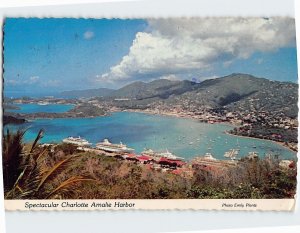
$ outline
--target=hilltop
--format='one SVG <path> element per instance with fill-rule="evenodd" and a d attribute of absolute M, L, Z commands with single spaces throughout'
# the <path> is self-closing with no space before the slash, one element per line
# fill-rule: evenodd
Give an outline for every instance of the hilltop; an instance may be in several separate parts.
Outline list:
<path fill-rule="evenodd" d="M 31 119 L 40 118 L 75 117 L 87 117 L 104 116 L 115 111 L 136 111 L 149 113 L 193 118 L 203 122 L 214 123 L 225 122 L 238 126 L 229 133 L 240 135 L 278 141 L 293 150 L 297 151 L 297 133 L 298 123 L 297 119 L 298 111 L 298 84 L 287 82 L 272 81 L 264 78 L 255 77 L 251 75 L 238 73 L 218 78 L 206 80 L 199 83 L 186 80 L 182 81 L 173 81 L 164 79 L 160 79 L 146 83 L 141 81 L 132 83 L 117 90 L 106 90 L 106 96 L 103 95 L 85 99 L 46 99 L 42 100 L 54 103 L 71 103 L 77 105 L 74 109 L 62 114 L 53 113 L 15 114 L 7 112 L 4 114 L 19 118 Z M 33 103 L 41 101 L 40 99 L 28 99 L 30 100 L 18 99 L 23 103 Z M 86 90 L 76 94 L 83 94 L 89 92 Z M 100 94 L 101 89 L 94 89 L 99 91 Z M 93 94 L 91 90 L 89 94 Z"/>
<path fill-rule="evenodd" d="M 106 98 L 106 100 L 112 100 L 115 106 L 122 108 L 144 109 L 147 108 L 156 108 L 163 105 L 164 107 L 171 108 L 175 106 L 182 109 L 193 112 L 200 109 L 227 109 L 231 111 L 266 111 L 280 114 L 283 113 L 289 117 L 296 118 L 298 111 L 297 103 L 298 101 L 298 84 L 287 82 L 272 81 L 264 78 L 259 78 L 246 74 L 232 74 L 227 76 L 213 79 L 206 80 L 200 83 L 196 83 L 188 80 L 180 81 L 173 81 L 161 79 L 147 83 L 143 82 L 135 82 L 112 92 Z M 129 101 L 113 101 L 117 97 L 127 98 Z"/>
<path fill-rule="evenodd" d="M 178 95 L 194 90 L 198 84 L 186 80 L 182 81 L 173 81 L 165 79 L 158 79 L 147 83 L 139 81 L 132 83 L 121 88 L 109 94 L 112 97 L 125 97 L 139 100 L 155 98 L 157 97 L 161 99 L 166 99 L 173 95 Z"/>
<path fill-rule="evenodd" d="M 92 89 L 80 90 L 76 90 L 64 91 L 58 94 L 58 97 L 67 98 L 82 98 L 82 97 L 86 98 L 97 97 L 97 96 L 102 97 L 108 96 L 114 91 L 113 89 L 103 88 L 100 88 L 96 89 Z"/>

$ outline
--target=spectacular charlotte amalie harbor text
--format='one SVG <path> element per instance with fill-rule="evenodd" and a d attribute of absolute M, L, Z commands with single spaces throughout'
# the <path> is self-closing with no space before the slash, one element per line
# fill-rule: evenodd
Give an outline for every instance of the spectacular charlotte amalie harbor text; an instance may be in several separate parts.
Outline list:
<path fill-rule="evenodd" d="M 72 201 L 74 202 L 67 201 L 63 201 L 59 203 L 55 202 L 45 203 L 39 202 L 41 203 L 33 203 L 26 201 L 24 204 L 24 208 L 29 210 L 39 208 L 37 209 L 58 208 L 65 208 L 69 209 L 76 208 L 88 208 L 92 209 L 111 208 L 111 209 L 116 208 L 122 208 L 126 209 L 131 208 L 138 208 L 138 207 L 134 201 L 129 202 L 127 201 L 102 201 L 104 202 L 94 201 L 87 202 L 79 201 Z M 224 201 L 220 202 L 220 207 L 225 209 L 228 208 L 247 208 L 251 209 L 252 208 L 256 209 L 258 206 L 253 199 L 251 202 L 250 199 L 246 201 L 237 202 L 233 203 L 225 202 Z"/>
<path fill-rule="evenodd" d="M 84 202 L 72 202 L 64 201 L 60 203 L 50 202 L 52 203 L 34 203 L 34 204 L 27 201 L 26 203 L 25 201 L 25 208 L 27 209 L 40 208 L 56 208 L 60 206 L 60 207 L 65 208 L 131 208 L 135 207 L 135 203 L 133 202 L 120 202 L 122 201 L 110 202 L 107 201 L 103 202 L 92 202 L 91 204 Z"/>
<path fill-rule="evenodd" d="M 189 209 L 195 209 L 199 208 L 206 209 L 241 210 L 271 210 L 275 208 L 282 210 L 289 210 L 293 209 L 293 201 L 288 199 L 274 200 L 269 199 L 259 200 L 240 199 L 230 200 L 231 199 L 217 200 L 208 199 L 202 200 L 164 200 L 160 200 L 51 200 L 48 201 L 44 200 L 6 200 L 5 203 L 6 209 L 10 210 L 14 209 L 31 210 L 109 210 L 142 209 L 146 209 L 161 210 L 172 207 L 174 208 Z"/>

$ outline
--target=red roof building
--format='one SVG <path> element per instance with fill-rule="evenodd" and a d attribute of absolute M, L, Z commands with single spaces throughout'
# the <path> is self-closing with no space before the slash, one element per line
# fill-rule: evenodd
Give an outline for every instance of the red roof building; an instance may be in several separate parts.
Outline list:
<path fill-rule="evenodd" d="M 172 160 L 165 158 L 162 157 L 158 162 L 159 164 L 163 164 L 173 166 L 181 167 L 186 164 L 186 162 L 179 160 Z"/>

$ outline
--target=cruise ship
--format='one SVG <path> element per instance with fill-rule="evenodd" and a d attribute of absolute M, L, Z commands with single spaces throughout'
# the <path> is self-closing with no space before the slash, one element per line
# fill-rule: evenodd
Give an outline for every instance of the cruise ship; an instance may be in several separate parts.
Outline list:
<path fill-rule="evenodd" d="M 156 152 L 154 152 L 154 151 L 150 149 L 146 149 L 146 150 L 140 153 L 143 155 L 144 155 L 152 157 L 155 159 L 165 158 L 171 160 L 184 160 L 184 158 L 177 156 L 173 154 L 167 150 L 165 151 L 167 152 L 160 152 L 162 153 Z"/>
<path fill-rule="evenodd" d="M 184 158 L 177 156 L 173 154 L 167 150 L 166 151 L 166 152 L 159 153 L 158 155 L 161 157 L 166 158 L 172 160 L 184 160 Z"/>
<path fill-rule="evenodd" d="M 80 136 L 78 137 L 69 137 L 62 140 L 64 143 L 68 143 L 73 144 L 80 146 L 88 146 L 92 144 L 90 143 L 85 139 L 80 137 Z"/>
<path fill-rule="evenodd" d="M 114 144 L 110 142 L 109 141 L 108 139 L 104 139 L 103 142 L 98 143 L 96 144 L 96 148 L 99 149 L 109 152 L 120 153 L 130 153 L 134 151 L 134 149 L 128 147 L 120 142 L 120 144 Z"/>

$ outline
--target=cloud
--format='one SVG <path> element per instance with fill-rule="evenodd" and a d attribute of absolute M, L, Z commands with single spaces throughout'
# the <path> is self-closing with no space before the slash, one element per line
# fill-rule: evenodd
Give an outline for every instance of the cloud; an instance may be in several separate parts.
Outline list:
<path fill-rule="evenodd" d="M 88 40 L 94 37 L 94 32 L 92 31 L 86 31 L 83 35 L 84 39 Z"/>
<path fill-rule="evenodd" d="M 18 81 L 14 79 L 7 79 L 9 80 L 5 80 L 5 84 L 13 86 L 15 86 L 19 84 L 19 81 Z"/>
<path fill-rule="evenodd" d="M 60 81 L 55 79 L 53 80 L 49 79 L 51 80 L 47 80 L 46 82 L 41 83 L 41 86 L 46 87 L 57 87 L 62 83 Z"/>
<path fill-rule="evenodd" d="M 59 86 L 61 82 L 59 80 L 53 79 L 45 80 L 41 80 L 39 76 L 32 76 L 26 79 L 9 79 L 5 80 L 5 84 L 9 86 L 27 86 L 44 87 L 57 87 Z"/>
<path fill-rule="evenodd" d="M 28 79 L 30 80 L 25 80 L 24 82 L 28 84 L 33 84 L 38 82 L 40 78 L 38 77 L 40 76 L 33 76 Z"/>
<path fill-rule="evenodd" d="M 26 85 L 30 85 L 38 83 L 40 78 L 38 77 L 40 76 L 32 76 L 26 79 L 11 79 L 5 80 L 5 83 L 12 86 Z"/>
<path fill-rule="evenodd" d="M 295 30 L 294 19 L 277 17 L 268 19 L 262 18 L 229 18 L 224 18 L 154 19 L 148 20 L 149 28 L 146 32 L 138 32 L 135 37 L 127 55 L 122 58 L 119 64 L 112 66 L 108 72 L 98 76 L 96 80 L 107 83 L 126 82 L 138 79 L 150 80 L 154 78 L 160 78 L 166 76 L 183 77 L 197 75 L 207 71 L 212 70 L 215 65 L 220 64 L 226 67 L 232 63 L 235 59 L 246 59 L 256 52 L 266 52 L 275 51 L 280 47 L 294 46 L 295 40 Z"/>

